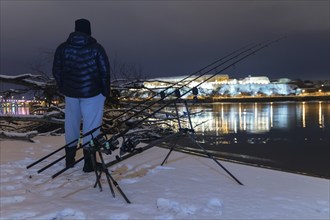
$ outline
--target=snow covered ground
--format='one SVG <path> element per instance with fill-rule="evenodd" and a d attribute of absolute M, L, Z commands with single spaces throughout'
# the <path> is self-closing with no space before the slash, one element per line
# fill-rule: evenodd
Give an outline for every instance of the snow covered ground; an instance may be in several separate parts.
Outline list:
<path fill-rule="evenodd" d="M 95 180 L 95 173 L 86 174 L 82 172 L 82 163 L 53 179 L 50 176 L 63 167 L 64 160 L 37 175 L 38 170 L 56 158 L 62 156 L 64 152 L 59 153 L 43 162 L 29 169 L 26 166 L 63 145 L 64 137 L 47 137 L 37 136 L 34 143 L 19 141 L 0 141 L 1 159 L 0 165 L 1 171 L 0 187 L 1 193 L 1 208 L 0 213 L 1 219 L 40 219 L 44 220 L 65 219 L 234 219 L 329 219 L 329 180 L 276 171 L 220 161 L 232 174 L 245 185 L 238 184 L 220 167 L 213 161 L 207 158 L 201 158 L 176 152 L 172 153 L 166 165 L 160 166 L 169 150 L 155 147 L 108 168 L 112 175 L 128 198 L 132 203 L 128 204 L 115 188 L 116 197 L 113 198 L 104 174 L 102 178 L 103 191 L 93 187 Z M 114 155 L 104 157 L 108 161 L 113 160 Z"/>

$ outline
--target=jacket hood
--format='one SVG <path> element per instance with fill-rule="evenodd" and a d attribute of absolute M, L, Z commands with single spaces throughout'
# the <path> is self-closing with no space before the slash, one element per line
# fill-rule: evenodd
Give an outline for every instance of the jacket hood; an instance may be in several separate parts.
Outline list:
<path fill-rule="evenodd" d="M 97 42 L 96 39 L 95 39 L 89 35 L 85 34 L 86 33 L 76 32 L 72 32 L 69 36 L 66 42 L 70 45 L 74 47 L 81 47 L 81 48 L 95 43 Z"/>

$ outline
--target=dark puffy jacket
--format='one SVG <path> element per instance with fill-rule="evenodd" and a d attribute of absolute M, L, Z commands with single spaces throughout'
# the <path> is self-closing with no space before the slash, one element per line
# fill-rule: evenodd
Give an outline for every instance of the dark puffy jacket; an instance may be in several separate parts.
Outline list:
<path fill-rule="evenodd" d="M 60 92 L 66 96 L 77 98 L 87 98 L 95 96 L 101 93 L 107 97 L 110 92 L 110 68 L 107 55 L 103 47 L 92 37 L 83 33 L 77 32 L 72 32 L 66 42 L 63 43 L 56 49 L 53 66 L 53 75 L 57 83 Z"/>

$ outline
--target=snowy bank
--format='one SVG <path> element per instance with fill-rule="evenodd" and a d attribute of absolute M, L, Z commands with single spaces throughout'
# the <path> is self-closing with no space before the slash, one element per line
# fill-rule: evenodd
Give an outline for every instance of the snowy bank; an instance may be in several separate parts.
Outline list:
<path fill-rule="evenodd" d="M 26 166 L 63 145 L 64 137 L 47 137 L 37 136 L 34 143 L 19 141 L 0 141 L 1 158 L 0 165 L 1 171 L 0 188 L 1 202 L 0 219 L 137 219 L 309 219 L 329 219 L 329 180 L 276 171 L 220 161 L 232 174 L 245 185 L 239 185 L 220 167 L 213 160 L 175 152 L 171 154 L 167 164 L 160 166 L 169 150 L 156 147 L 121 162 L 109 168 L 113 177 L 132 203 L 128 205 L 115 188 L 116 198 L 112 197 L 106 178 L 102 176 L 103 191 L 93 187 L 95 180 L 95 173 L 86 174 L 82 172 L 82 163 L 62 174 L 53 180 L 50 176 L 65 166 L 63 160 L 40 174 L 36 171 L 65 153 L 59 153 L 43 162 L 29 169 Z M 105 160 L 110 161 L 114 159 L 114 155 L 106 155 Z"/>

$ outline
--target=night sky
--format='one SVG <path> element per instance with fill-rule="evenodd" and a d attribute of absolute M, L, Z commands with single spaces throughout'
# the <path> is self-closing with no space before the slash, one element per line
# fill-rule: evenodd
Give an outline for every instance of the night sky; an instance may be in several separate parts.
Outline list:
<path fill-rule="evenodd" d="M 256 76 L 267 76 L 271 79 L 285 78 L 309 80 L 330 79 L 329 58 L 329 0 L 319 1 L 315 0 L 305 1 L 294 0 L 289 1 L 174 1 L 13 1 L 1 1 L 1 63 L 0 74 L 9 75 L 16 75 L 34 72 L 36 67 L 51 76 L 52 54 L 58 45 L 67 39 L 68 35 L 74 30 L 74 20 L 81 18 L 90 19 L 92 26 L 92 35 L 105 47 L 111 63 L 115 58 L 121 63 L 133 64 L 141 67 L 145 76 L 150 78 L 183 75 L 188 75 L 221 57 L 245 45 L 285 36 L 286 38 L 252 56 L 225 72 L 232 78 L 243 78 L 249 75 Z"/>

